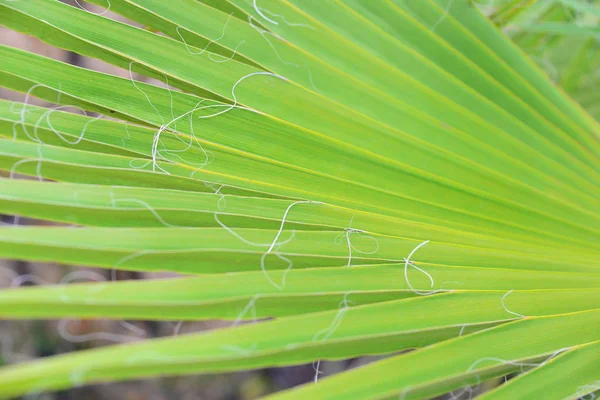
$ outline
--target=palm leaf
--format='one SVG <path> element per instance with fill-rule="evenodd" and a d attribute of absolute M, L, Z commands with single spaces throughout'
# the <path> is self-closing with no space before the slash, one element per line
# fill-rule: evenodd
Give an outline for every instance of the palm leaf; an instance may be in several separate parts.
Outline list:
<path fill-rule="evenodd" d="M 287 1 L 111 0 L 109 9 L 143 25 L 143 29 L 52 0 L 0 1 L 3 25 L 53 45 L 127 69 L 131 79 L 94 72 L 2 45 L 1 86 L 27 94 L 25 103 L 0 102 L 0 166 L 12 179 L 2 181 L 1 212 L 77 226 L 2 227 L 0 249 L 2 257 L 124 270 L 177 272 L 178 278 L 117 282 L 71 283 L 79 277 L 68 274 L 59 285 L 0 290 L 1 319 L 95 318 L 173 320 L 230 319 L 232 327 L 204 333 L 82 351 L 0 368 L 0 398 L 91 383 L 160 376 L 228 372 L 372 355 L 390 355 L 384 360 L 273 396 L 277 398 L 429 398 L 514 374 L 520 375 L 485 394 L 484 398 L 576 398 L 597 390 L 600 277 L 600 127 L 597 121 L 597 29 L 572 15 L 598 16 L 594 5 L 570 0 L 557 3 L 514 1 L 496 3 L 488 20 L 472 1 L 460 0 L 385 0 Z M 534 62 L 542 43 L 559 60 L 561 91 Z M 27 104 L 32 95 L 57 105 L 48 109 Z M 134 73 L 163 81 L 163 87 L 134 80 Z M 68 336 L 68 319 L 60 326 Z M 570 379 L 551 379 L 569 372 Z M 15 179 L 26 174 L 39 180 Z M 238 325 L 259 318 L 261 323 Z"/>

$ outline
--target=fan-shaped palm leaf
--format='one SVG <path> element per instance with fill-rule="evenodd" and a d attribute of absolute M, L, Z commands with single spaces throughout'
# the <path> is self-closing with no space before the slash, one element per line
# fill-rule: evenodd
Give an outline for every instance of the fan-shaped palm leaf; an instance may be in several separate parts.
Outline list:
<path fill-rule="evenodd" d="M 228 319 L 236 322 L 273 316 L 277 319 L 203 333 L 84 351 L 0 368 L 0 398 L 94 382 L 178 374 L 214 373 L 413 350 L 273 397 L 277 398 L 427 398 L 516 372 L 525 373 L 488 393 L 483 398 L 575 398 L 598 390 L 600 327 L 600 128 L 596 120 L 561 90 L 469 0 L 254 0 L 130 0 L 92 1 L 147 27 L 142 29 L 51 0 L 0 0 L 4 25 L 52 44 L 163 81 L 169 89 L 95 72 L 8 47 L 0 47 L 2 86 L 58 104 L 51 109 L 0 101 L 1 168 L 9 172 L 54 181 L 2 180 L 1 212 L 76 225 L 83 227 L 4 227 L 0 233 L 0 253 L 4 257 L 143 271 L 168 271 L 186 274 L 177 279 L 65 284 L 0 291 L 0 318 L 93 318 L 177 320 Z M 562 69 L 564 86 L 595 115 L 599 57 L 584 54 Z M 529 54 L 543 35 L 573 33 L 584 50 L 597 46 L 597 28 L 536 22 L 510 34 Z M 550 11 L 532 7 L 523 12 L 497 7 L 492 19 L 501 26 Z M 111 120 L 72 114 L 65 105 L 109 116 Z M 572 79 L 582 69 L 590 78 Z"/>

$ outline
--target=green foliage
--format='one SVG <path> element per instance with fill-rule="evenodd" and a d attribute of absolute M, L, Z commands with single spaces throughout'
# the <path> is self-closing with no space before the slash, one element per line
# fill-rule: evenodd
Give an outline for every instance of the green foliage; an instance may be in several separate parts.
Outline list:
<path fill-rule="evenodd" d="M 124 270 L 180 272 L 181 278 L 70 284 L 0 290 L 1 319 L 93 318 L 175 320 L 230 319 L 233 327 L 203 333 L 77 352 L 0 368 L 0 398 L 91 383 L 167 375 L 227 372 L 378 354 L 390 355 L 387 359 L 273 396 L 298 399 L 428 398 L 514 373 L 520 375 L 485 394 L 483 398 L 575 399 L 598 390 L 600 329 L 600 140 L 599 112 L 598 5 L 577 0 L 475 2 L 464 0 L 260 0 L 254 3 L 243 0 L 111 0 L 109 9 L 143 25 L 142 29 L 53 0 L 0 0 L 3 25 L 56 46 L 129 69 L 131 80 L 91 71 L 1 45 L 0 83 L 5 87 L 64 107 L 47 108 L 0 100 L 0 166 L 9 176 L 28 175 L 40 180 L 0 180 L 2 213 L 82 226 L 3 227 L 0 231 L 0 256 Z M 112 117 L 108 120 L 67 112 L 74 107 Z M 134 73 L 161 80 L 167 87 L 134 81 Z M 547 67 L 560 90 L 534 62 Z M 237 322 L 277 317 L 241 327 Z"/>
<path fill-rule="evenodd" d="M 507 18 L 494 20 L 503 26 L 509 35 L 550 77 L 556 83 L 597 119 L 600 119 L 600 112 L 597 89 L 600 84 L 600 75 L 598 67 L 600 60 L 600 3 L 596 0 L 589 1 L 577 0 L 539 0 L 530 6 L 517 8 L 518 12 L 506 12 L 499 15 Z"/>

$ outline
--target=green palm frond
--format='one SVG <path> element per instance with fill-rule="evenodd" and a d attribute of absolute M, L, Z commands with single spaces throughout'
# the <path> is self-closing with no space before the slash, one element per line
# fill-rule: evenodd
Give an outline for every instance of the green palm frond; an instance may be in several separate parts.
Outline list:
<path fill-rule="evenodd" d="M 55 46 L 122 67 L 130 79 L 84 69 L 7 46 L 0 46 L 0 84 L 28 96 L 24 103 L 0 101 L 0 167 L 10 179 L 0 180 L 2 213 L 61 223 L 57 226 L 3 227 L 0 231 L 1 257 L 123 270 L 180 273 L 181 278 L 75 283 L 67 276 L 61 284 L 0 290 L 0 319 L 102 318 L 177 321 L 230 320 L 230 328 L 71 353 L 0 368 L 0 398 L 94 383 L 160 376 L 227 372 L 372 355 L 389 355 L 386 359 L 272 396 L 278 399 L 421 399 L 461 390 L 511 374 L 519 375 L 483 394 L 483 399 L 575 399 L 598 390 L 600 335 L 600 181 L 599 68 L 597 4 L 573 0 L 495 2 L 486 17 L 475 2 L 464 0 L 169 0 L 92 0 L 141 25 L 143 29 L 52 0 L 0 0 L 2 24 Z M 556 70 L 554 84 L 537 64 L 547 59 Z M 28 104 L 32 95 L 56 105 L 48 108 Z M 163 85 L 135 81 L 135 75 L 158 79 Z"/>

